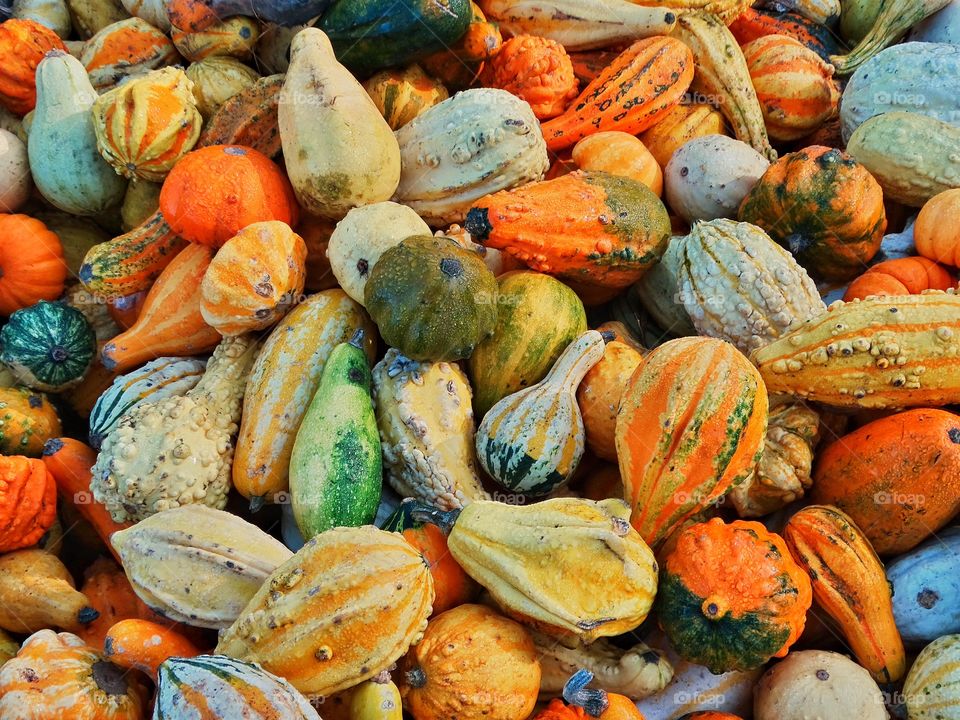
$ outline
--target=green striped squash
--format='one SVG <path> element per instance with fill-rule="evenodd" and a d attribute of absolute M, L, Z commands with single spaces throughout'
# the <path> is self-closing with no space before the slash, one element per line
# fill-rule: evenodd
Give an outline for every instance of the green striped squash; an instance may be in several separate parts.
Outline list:
<path fill-rule="evenodd" d="M 206 368 L 206 360 L 190 357 L 162 357 L 148 363 L 140 368 L 117 377 L 95 403 L 89 419 L 89 443 L 95 449 L 99 449 L 103 440 L 119 421 L 122 416 L 145 400 L 156 401 L 166 398 L 183 395 L 198 383 Z"/>
<path fill-rule="evenodd" d="M 206 720 L 234 720 L 241 717 L 247 720 L 321 720 L 307 699 L 285 680 L 266 671 L 257 664 L 245 662 L 221 655 L 202 655 L 194 658 L 171 658 L 162 663 L 158 670 L 157 694 L 153 720 L 180 720 L 184 718 L 202 718 Z"/>
<path fill-rule="evenodd" d="M 575 396 L 577 388 L 584 376 L 603 357 L 605 342 L 600 332 L 589 330 L 570 343 L 541 382 L 504 398 L 494 405 L 484 418 L 476 434 L 476 446 L 478 458 L 485 471 L 501 485 L 514 493 L 535 496 L 548 494 L 568 481 L 577 467 L 584 452 L 585 435 L 582 417 Z"/>
<path fill-rule="evenodd" d="M 473 406 L 476 417 L 481 418 L 497 402 L 507 396 L 542 380 L 564 349 L 588 328 L 583 303 L 572 289 L 553 277 L 537 272 L 522 270 L 507 273 L 498 277 L 497 320 L 493 335 L 479 344 L 469 359 L 468 371 L 474 394 Z"/>
<path fill-rule="evenodd" d="M 903 689 L 909 720 L 947 720 L 960 717 L 960 633 L 941 637 L 926 646 L 917 657 L 906 678 Z"/>

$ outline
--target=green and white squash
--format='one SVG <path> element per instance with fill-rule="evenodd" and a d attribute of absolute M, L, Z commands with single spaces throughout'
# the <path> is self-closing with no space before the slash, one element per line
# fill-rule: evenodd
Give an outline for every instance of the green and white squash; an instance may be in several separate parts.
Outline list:
<path fill-rule="evenodd" d="M 583 455 L 585 442 L 584 424 L 576 398 L 576 390 L 586 373 L 603 358 L 605 338 L 596 330 L 589 330 L 581 335 L 565 349 L 544 379 L 535 385 L 507 396 L 494 405 L 484 417 L 476 434 L 477 456 L 485 471 L 501 485 L 513 493 L 532 496 L 544 496 L 569 482 Z"/>
<path fill-rule="evenodd" d="M 19 382 L 33 389 L 51 392 L 58 392 L 79 383 L 87 371 L 97 351 L 94 329 L 79 310 L 57 302 L 41 301 L 35 305 L 20 310 L 14 313 L 0 331 L 0 359 L 13 373 Z"/>
<path fill-rule="evenodd" d="M 152 361 L 138 369 L 117 377 L 110 386 L 98 399 L 94 405 L 89 420 L 89 442 L 94 449 L 98 449 L 106 436 L 117 424 L 122 416 L 143 401 L 182 395 L 196 386 L 206 369 L 206 360 L 192 357 L 163 357 Z"/>
<path fill-rule="evenodd" d="M 960 716 L 960 633 L 941 637 L 926 646 L 917 657 L 904 682 L 903 691 L 909 720 L 951 720 Z"/>
<path fill-rule="evenodd" d="M 698 334 L 680 298 L 679 271 L 683 256 L 684 236 L 672 236 L 669 241 L 666 249 L 659 262 L 650 268 L 632 288 L 633 294 L 653 321 L 672 336 L 688 336 Z"/>

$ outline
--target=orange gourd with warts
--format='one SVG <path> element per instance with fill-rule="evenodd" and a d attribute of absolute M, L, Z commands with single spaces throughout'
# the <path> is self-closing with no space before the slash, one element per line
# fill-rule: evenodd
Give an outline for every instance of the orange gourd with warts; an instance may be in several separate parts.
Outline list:
<path fill-rule="evenodd" d="M 51 30 L 32 20 L 13 18 L 0 23 L 0 98 L 0 105 L 16 115 L 22 116 L 34 109 L 36 102 L 36 92 L 35 75 L 37 66 L 49 51 L 56 50 L 67 51 L 63 41 Z"/>
<path fill-rule="evenodd" d="M 900 296 L 910 294 L 919 294 L 926 290 L 946 290 L 957 286 L 957 281 L 946 268 L 925 257 L 905 257 L 885 261 L 873 266 L 851 282 L 843 298 L 846 302 L 877 295 Z"/>
<path fill-rule="evenodd" d="M 7 552 L 35 545 L 53 524 L 56 518 L 56 486 L 53 478 L 41 461 L 20 456 L 0 456 L 0 552 Z"/>

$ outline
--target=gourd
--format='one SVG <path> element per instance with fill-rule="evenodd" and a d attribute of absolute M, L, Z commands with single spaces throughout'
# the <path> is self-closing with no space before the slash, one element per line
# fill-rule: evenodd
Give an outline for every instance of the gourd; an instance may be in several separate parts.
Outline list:
<path fill-rule="evenodd" d="M 64 261 L 70 273 L 74 276 L 78 275 L 84 256 L 89 249 L 98 243 L 105 242 L 110 239 L 110 235 L 91 219 L 72 215 L 59 211 L 52 210 L 34 214 L 36 219 L 44 223 L 51 232 L 57 236 L 63 249 Z"/>
<path fill-rule="evenodd" d="M 738 520 L 728 524 L 718 517 L 690 526 L 680 532 L 674 548 L 666 557 L 657 600 L 658 619 L 671 644 L 681 657 L 706 666 L 713 673 L 758 668 L 773 657 L 784 657 L 803 630 L 806 614 L 812 603 L 810 579 L 791 557 L 782 538 L 766 530 L 760 523 Z M 750 568 L 749 578 L 743 575 L 743 568 Z"/>
<path fill-rule="evenodd" d="M 281 141 L 278 123 L 277 110 L 280 92 L 285 76 L 277 74 L 261 78 L 223 103 L 206 122 L 197 145 L 203 147 L 213 145 L 236 144 L 251 148 L 271 158 L 276 157 L 281 151 Z"/>
<path fill-rule="evenodd" d="M 204 120 L 208 120 L 226 101 L 253 85 L 261 77 L 256 71 L 235 58 L 227 56 L 210 56 L 188 66 L 185 74 L 193 83 L 192 91 L 197 108 Z"/>
<path fill-rule="evenodd" d="M 305 280 L 305 262 L 307 249 L 302 238 L 281 221 L 266 221 L 249 224 L 224 244 L 211 261 L 203 276 L 200 288 L 200 310 L 205 322 L 224 336 L 235 336 L 245 332 L 265 329 L 275 324 L 301 299 Z"/>
<path fill-rule="evenodd" d="M 868 0 L 849 0 L 842 8 L 839 29 L 842 38 L 849 44 L 858 44 L 870 30 L 882 8 L 882 4 Z"/>
<path fill-rule="evenodd" d="M 601 172 L 576 171 L 557 178 L 490 195 L 476 202 L 467 214 L 464 226 L 474 240 L 515 257 L 533 269 L 569 281 L 608 288 L 622 288 L 633 283 L 660 258 L 670 233 L 669 217 L 661 201 L 649 188 L 633 179 Z"/>
<path fill-rule="evenodd" d="M 813 281 L 788 252 L 774 243 L 766 233 L 754 225 L 721 219 L 696 224 L 679 245 L 680 259 L 677 275 L 680 298 L 698 333 L 730 341 L 745 354 L 772 341 L 825 312 L 825 306 Z"/>
<path fill-rule="evenodd" d="M 296 224 L 299 212 L 293 190 L 282 169 L 267 157 L 251 148 L 235 145 L 215 145 L 201 148 L 185 155 L 168 175 L 160 194 L 160 211 L 172 230 L 178 235 L 191 242 L 218 248 L 248 225 L 257 222 L 277 220 L 292 226 Z"/>
<path fill-rule="evenodd" d="M 583 718 L 598 718 L 602 720 L 644 720 L 644 717 L 630 698 L 604 690 L 593 690 L 585 688 L 593 679 L 593 673 L 580 668 L 571 676 L 563 688 L 563 699 L 555 698 L 543 711 L 536 715 L 535 720 L 579 720 Z"/>
<path fill-rule="evenodd" d="M 0 233 L 6 240 L 0 247 L 0 314 L 8 316 L 19 310 L 29 307 L 42 300 L 54 300 L 62 294 L 67 273 L 62 244 L 56 234 L 48 229 L 40 220 L 23 215 L 0 213 Z"/>
<path fill-rule="evenodd" d="M 22 117 L 35 108 L 37 97 L 35 77 L 36 69 L 47 53 L 56 50 L 65 51 L 65 46 L 55 32 L 32 20 L 15 18 L 4 21 L 0 30 L 0 52 L 5 60 L 0 71 L 0 105 L 15 115 Z"/>
<path fill-rule="evenodd" d="M 119 334 L 121 329 L 111 316 L 107 304 L 89 294 L 81 283 L 76 283 L 67 288 L 61 302 L 72 308 L 80 311 L 87 320 L 93 331 L 98 346 Z"/>
<path fill-rule="evenodd" d="M 428 109 L 447 99 L 450 94 L 440 81 L 427 75 L 419 65 L 413 64 L 401 69 L 387 69 L 373 75 L 362 84 L 391 129 L 396 131 Z"/>
<path fill-rule="evenodd" d="M 46 441 L 61 434 L 61 423 L 56 410 L 44 394 L 34 392 L 22 387 L 0 388 L 0 456 L 0 463 L 7 456 L 21 455 L 31 457 L 39 457 Z"/>
<path fill-rule="evenodd" d="M 682 103 L 675 106 L 652 126 L 638 136 L 661 168 L 666 168 L 674 153 L 689 141 L 705 135 L 725 135 L 725 123 L 722 115 L 708 104 L 696 102 L 689 104 Z"/>
<path fill-rule="evenodd" d="M 88 567 L 84 570 L 84 580 L 80 591 L 87 597 L 90 604 L 100 615 L 94 620 L 74 632 L 91 647 L 97 648 L 103 647 L 105 637 L 112 626 L 122 620 L 144 616 L 152 612 L 138 599 L 119 564 L 108 557 L 100 556 Z"/>
<path fill-rule="evenodd" d="M 705 11 L 716 15 L 725 23 L 729 23 L 740 15 L 743 10 L 749 7 L 750 3 L 745 0 L 672 0 L 662 4 L 655 3 L 659 6 L 675 11 L 679 16 L 696 11 Z M 644 5 L 650 0 L 644 0 Z M 651 5 L 656 4 L 651 1 Z"/>
<path fill-rule="evenodd" d="M 504 41 L 497 24 L 488 20 L 477 3 L 471 0 L 470 4 L 471 18 L 466 30 L 457 41 L 447 48 L 435 51 L 421 60 L 422 66 L 429 74 L 452 89 L 461 90 L 473 84 L 488 62 L 498 55 L 503 47 Z"/>
<path fill-rule="evenodd" d="M 775 665 L 764 674 L 756 688 L 753 717 L 757 720 L 802 720 L 810 716 L 835 717 L 854 717 L 866 720 L 883 720 L 888 717 L 884 705 L 884 696 L 866 670 L 848 658 L 837 653 L 820 650 L 794 651 L 783 661 Z"/>
<path fill-rule="evenodd" d="M 384 671 L 380 675 L 357 686 L 346 692 L 350 694 L 350 711 L 351 717 L 363 718 L 365 720 L 402 720 L 403 715 L 400 691 L 392 680 L 388 671 Z"/>
<path fill-rule="evenodd" d="M 171 29 L 171 39 L 178 52 L 190 62 L 197 62 L 209 57 L 220 56 L 228 56 L 243 60 L 251 59 L 260 33 L 260 23 L 253 17 L 237 15 L 216 22 L 201 30 L 184 30 L 173 25 Z"/>
<path fill-rule="evenodd" d="M 462 223 L 471 204 L 488 194 L 526 184 L 541 179 L 549 164 L 546 148 L 536 117 L 528 104 L 506 91 L 492 88 L 478 88 L 464 91 L 424 111 L 397 131 L 402 170 L 393 200 L 410 207 L 431 226 L 445 226 L 451 223 Z"/>
<path fill-rule="evenodd" d="M 747 8 L 729 25 L 729 29 L 741 46 L 766 35 L 776 34 L 794 38 L 813 51 L 825 61 L 829 61 L 830 54 L 840 50 L 840 41 L 830 29 L 797 13 Z M 857 0 L 849 0 L 847 7 L 854 4 Z"/>
<path fill-rule="evenodd" d="M 660 166 L 639 139 L 621 131 L 606 131 L 589 135 L 579 141 L 574 147 L 571 153 L 573 160 L 579 169 L 589 171 L 602 171 L 631 178 L 644 184 L 658 196 L 662 196 L 663 184 L 663 175 Z"/>
<path fill-rule="evenodd" d="M 98 148 L 102 156 L 123 177 L 161 183 L 177 161 L 187 152 L 191 150 L 199 137 L 202 120 L 192 93 L 192 83 L 182 70 L 174 68 L 164 68 L 130 80 L 98 97 L 92 108 Z"/>
<path fill-rule="evenodd" d="M 29 162 L 25 143 L 12 133 L 0 128 L 0 211 L 7 213 L 15 213 L 26 203 L 29 198 L 33 185 L 29 169 Z"/>
<path fill-rule="evenodd" d="M 447 611 L 430 620 L 423 637 L 412 649 L 401 665 L 399 687 L 405 708 L 418 719 L 427 720 L 455 717 L 465 720 L 510 720 L 531 715 L 540 687 L 540 669 L 534 644 L 526 630 L 516 622 L 501 616 L 486 606 L 466 604 Z"/>
<path fill-rule="evenodd" d="M 409 359 L 391 347 L 373 370 L 373 392 L 387 481 L 403 497 L 414 497 L 446 510 L 462 507 L 470 502 L 488 498 L 477 473 L 474 451 L 474 419 L 471 407 L 471 390 L 464 372 L 453 362 L 420 362 Z"/>
<path fill-rule="evenodd" d="M 545 495 L 568 483 L 583 456 L 585 442 L 582 416 L 576 401 L 576 391 L 584 375 L 603 358 L 605 338 L 598 332 L 590 330 L 580 335 L 565 348 L 544 378 L 536 384 L 502 398 L 485 414 L 476 434 L 476 448 L 479 461 L 486 472 L 503 487 L 522 496 L 538 496 Z"/>
<path fill-rule="evenodd" d="M 960 37 L 960 28 L 957 23 L 958 15 L 958 7 L 955 3 L 951 2 L 943 8 L 927 18 L 913 25 L 908 34 L 907 39 L 911 41 L 946 43 L 956 44 Z"/>
<path fill-rule="evenodd" d="M 783 5 L 811 21 L 827 27 L 836 25 L 841 13 L 841 3 L 837 0 L 787 0 Z"/>
<path fill-rule="evenodd" d="M 960 507 L 952 486 L 953 469 L 960 461 L 960 421 L 956 415 L 937 409 L 915 409 L 887 416 L 869 423 L 837 440 L 818 454 L 811 497 L 815 503 L 833 505 L 848 514 L 863 532 L 879 555 L 896 555 L 906 552 L 946 525 Z"/>
<path fill-rule="evenodd" d="M 885 576 L 893 589 L 893 612 L 897 626 L 905 643 L 914 645 L 928 643 L 942 636 L 960 631 L 960 576 L 957 572 L 957 549 L 960 545 L 960 528 L 947 528 L 934 537 L 888 564 Z"/>
<path fill-rule="evenodd" d="M 899 296 L 909 294 L 920 294 L 927 290 L 946 290 L 956 287 L 956 280 L 944 267 L 925 257 L 905 257 L 885 261 L 872 266 L 849 285 L 843 297 L 845 302 L 877 295 Z"/>
<path fill-rule="evenodd" d="M 956 74 L 960 66 L 960 47 L 949 43 L 907 42 L 890 47 L 873 57 L 854 72 L 845 86 L 840 111 L 842 138 L 848 141 L 855 130 L 867 120 L 882 113 L 894 111 L 906 111 L 929 115 L 955 126 L 960 124 L 960 116 L 955 114 L 957 93 L 960 89 Z M 916 91 L 918 87 L 924 88 L 922 93 Z"/>
<path fill-rule="evenodd" d="M 548 149 L 554 152 L 571 146 L 588 134 L 606 130 L 619 130 L 634 135 L 652 126 L 676 104 L 691 85 L 694 69 L 693 56 L 689 48 L 677 39 L 665 37 L 654 37 L 636 42 L 613 60 L 611 64 L 586 86 L 564 113 L 542 124 L 542 130 Z"/>
<path fill-rule="evenodd" d="M 156 678 L 159 665 L 171 657 L 182 658 L 196 657 L 201 654 L 201 650 L 182 634 L 170 628 L 151 621 L 137 618 L 123 619 L 110 628 L 104 641 L 104 656 L 118 666 L 127 669 L 138 670 Z"/>
<path fill-rule="evenodd" d="M 13 0 L 13 18 L 24 20 L 32 20 L 55 32 L 62 39 L 68 39 L 72 31 L 72 24 L 65 0 Z"/>
<path fill-rule="evenodd" d="M 96 499 L 106 505 L 115 521 L 132 520 L 139 521 L 157 512 L 195 502 L 218 508 L 225 506 L 230 485 L 233 440 L 238 428 L 246 379 L 260 345 L 253 337 L 246 335 L 223 340 L 215 349 L 203 376 L 196 386 L 184 395 L 143 401 L 122 416 L 116 427 L 105 439 L 92 474 L 91 489 Z"/>
<path fill-rule="evenodd" d="M 928 200 L 921 209 L 913 229 L 914 240 L 917 252 L 926 258 L 955 267 L 960 268 L 960 241 L 953 229 L 952 222 L 960 202 L 960 189 L 951 189 L 939 193 Z"/>
<path fill-rule="evenodd" d="M 835 507 L 810 505 L 791 516 L 783 530 L 783 535 L 791 554 L 810 577 L 815 601 L 838 625 L 860 664 L 866 668 L 878 683 L 898 682 L 905 675 L 907 666 L 903 642 L 894 620 L 890 589 L 881 563 L 869 542 L 851 518 Z"/>
<path fill-rule="evenodd" d="M 14 312 L 0 331 L 0 360 L 14 375 L 17 381 L 35 390 L 58 392 L 80 382 L 90 365 L 96 352 L 96 341 L 92 327 L 80 311 L 66 305 L 42 300 L 36 304 Z"/>
<path fill-rule="evenodd" d="M 166 266 L 150 289 L 135 323 L 130 328 L 107 343 L 101 351 L 101 359 L 106 369 L 116 372 L 125 372 L 152 358 L 159 356 L 202 354 L 212 349 L 221 339 L 220 334 L 203 320 L 201 309 L 201 281 L 215 252 L 208 246 L 191 243 Z"/>
<path fill-rule="evenodd" d="M 140 18 L 146 21 L 152 25 L 165 32 L 170 31 L 170 23 L 166 5 L 166 0 L 121 0 L 123 7 L 131 16 Z"/>
<path fill-rule="evenodd" d="M 104 2 L 97 0 L 66 0 L 73 26 L 79 36 L 83 39 L 88 39 L 103 28 L 129 17 L 119 0 L 108 0 Z"/>
<path fill-rule="evenodd" d="M 265 581 L 234 624 L 222 634 L 216 652 L 263 665 L 264 669 L 286 679 L 304 694 L 327 695 L 356 685 L 381 673 L 396 661 L 424 634 L 434 594 L 431 575 L 418 552 L 399 535 L 368 526 L 359 528 L 336 528 L 314 537 Z M 364 557 L 364 563 L 356 563 L 357 557 Z"/>
<path fill-rule="evenodd" d="M 7 632 L 0 629 L 0 666 L 16 656 L 19 649 L 19 643 L 10 636 Z"/>
<path fill-rule="evenodd" d="M 666 198 L 670 206 L 678 215 L 689 223 L 699 220 L 710 220 L 735 217 L 742 201 L 770 165 L 769 161 L 746 143 L 723 135 L 704 135 L 690 140 L 674 152 L 665 168 L 665 180 Z"/>
<path fill-rule="evenodd" d="M 327 253 L 331 269 L 342 289 L 359 304 L 364 305 L 364 290 L 372 270 L 383 253 L 406 238 L 416 235 L 430 235 L 430 228 L 410 207 L 391 202 L 380 202 L 354 208 L 338 223 L 329 238 Z"/>
<path fill-rule="evenodd" d="M 782 157 L 769 168 L 742 201 L 738 219 L 760 226 L 782 245 L 786 246 L 805 268 L 821 277 L 846 279 L 857 273 L 878 252 L 887 223 L 883 202 L 885 193 L 866 167 L 857 161 L 856 155 L 823 146 L 812 146 Z"/>
<path fill-rule="evenodd" d="M 18 455 L 2 455 L 0 459 L 0 480 L 3 492 L 0 496 L 0 552 L 8 552 L 35 545 L 56 521 L 56 483 L 41 461 Z"/>
<path fill-rule="evenodd" d="M 957 693 L 958 673 L 958 659 L 960 659 L 960 635 L 954 634 L 941 637 L 926 646 L 916 658 L 904 683 L 903 691 L 910 720 L 935 720 L 939 717 L 948 717 L 956 712 L 960 705 L 960 698 Z"/>
<path fill-rule="evenodd" d="M 170 21 L 179 27 L 195 31 L 202 30 L 215 23 L 217 19 L 237 14 L 261 18 L 267 22 L 288 26 L 301 24 L 322 14 L 329 4 L 329 0 L 268 0 L 264 2 L 249 0 L 210 0 L 210 2 L 196 2 L 196 0 L 165 0 Z"/>
<path fill-rule="evenodd" d="M 79 59 L 89 75 L 93 87 L 99 92 L 116 86 L 125 78 L 141 75 L 150 71 L 175 64 L 180 59 L 176 48 L 164 32 L 139 18 L 128 18 L 106 25 L 84 44 Z"/>
<path fill-rule="evenodd" d="M 448 238 L 419 235 L 406 238 L 384 252 L 373 267 L 364 289 L 364 304 L 386 343 L 414 360 L 451 361 L 467 358 L 480 342 L 492 335 L 498 311 L 491 299 L 497 296 L 496 280 L 479 255 L 464 249 Z"/>
<path fill-rule="evenodd" d="M 578 86 L 570 59 L 562 45 L 553 40 L 530 35 L 520 35 L 507 40 L 498 53 L 485 63 L 481 79 L 484 86 L 498 88 L 512 93 L 529 104 L 537 118 L 542 121 L 560 115 L 578 94 Z"/>
<path fill-rule="evenodd" d="M 627 501 L 632 507 L 631 523 L 650 546 L 656 547 L 684 521 L 711 505 L 751 474 L 761 454 L 767 425 L 768 395 L 759 373 L 731 344 L 712 338 L 694 337 L 671 340 L 650 352 L 623 392 L 616 427 L 616 450 Z"/>
<path fill-rule="evenodd" d="M 583 303 L 569 287 L 550 276 L 535 272 L 518 270 L 505 273 L 497 278 L 498 288 L 491 301 L 496 301 L 497 321 L 492 335 L 477 346 L 466 364 L 473 392 L 473 408 L 476 416 L 482 418 L 495 403 L 507 396 L 542 380 L 565 348 L 588 328 Z"/>
<path fill-rule="evenodd" d="M 768 345 L 753 352 L 752 357 L 771 393 L 787 393 L 802 399 L 843 407 L 885 408 L 942 405 L 956 402 L 959 396 L 960 364 L 953 351 L 959 334 L 960 295 L 929 290 L 921 295 L 877 297 L 830 305 L 825 313 L 812 319 Z"/>
<path fill-rule="evenodd" d="M 232 624 L 260 586 L 277 567 L 291 558 L 292 554 L 282 543 L 234 514 L 194 504 L 158 512 L 128 528 L 114 533 L 110 541 L 121 559 L 124 570 L 137 596 L 149 607 L 168 619 L 198 627 L 224 629 Z"/>
<path fill-rule="evenodd" d="M 363 87 L 337 60 L 327 35 L 318 28 L 304 28 L 292 40 L 290 65 L 279 98 L 278 119 L 286 166 L 298 200 L 306 211 L 336 220 L 353 207 L 388 200 L 397 188 L 401 175 L 401 156 L 397 139 Z M 346 0 L 345 4 L 360 4 L 360 0 Z"/>
<path fill-rule="evenodd" d="M 282 677 L 269 673 L 257 664 L 244 662 L 224 655 L 200 655 L 196 657 L 170 657 L 158 667 L 157 694 L 154 716 L 155 720 L 169 720 L 211 712 L 210 704 L 216 704 L 211 718 L 242 717 L 243 713 L 257 712 L 257 717 L 267 720 L 321 720 L 309 701 Z"/>
<path fill-rule="evenodd" d="M 703 12 L 681 14 L 671 35 L 691 49 L 696 70 L 691 87 L 694 92 L 713 100 L 730 124 L 737 139 L 748 144 L 769 160 L 776 160 L 777 154 L 770 146 L 759 102 L 750 77 L 746 61 L 735 39 L 722 21 L 715 15 Z"/>
<path fill-rule="evenodd" d="M 257 508 L 287 489 L 289 460 L 299 425 L 318 386 L 323 369 L 331 352 L 337 344 L 349 340 L 358 329 L 363 329 L 365 350 L 371 363 L 376 355 L 376 328 L 362 308 L 339 289 L 331 289 L 310 296 L 287 314 L 265 341 L 249 375 L 232 469 L 233 486 Z"/>
<path fill-rule="evenodd" d="M 597 502 L 575 498 L 555 498 L 523 506 L 478 499 L 458 511 L 446 513 L 426 512 L 427 518 L 449 529 L 448 544 L 451 554 L 469 575 L 487 589 L 495 602 L 508 616 L 557 638 L 579 639 L 588 644 L 599 638 L 625 634 L 641 624 L 651 609 L 657 583 L 657 564 L 649 548 L 627 522 L 629 509 L 621 499 L 611 499 Z M 575 585 L 556 584 L 556 577 L 577 577 L 583 581 Z M 594 591 L 598 586 L 606 589 L 600 596 Z"/>
<path fill-rule="evenodd" d="M 837 114 L 841 95 L 833 76 L 833 68 L 814 52 L 795 39 L 777 35 L 768 35 L 744 45 L 742 49 L 763 115 L 764 121 L 769 137 L 781 141 L 797 140 L 816 130 Z"/>
<path fill-rule="evenodd" d="M 331 268 L 331 263 L 327 255 L 331 237 L 336 225 L 333 221 L 312 216 L 305 216 L 298 225 L 296 229 L 303 239 L 307 247 L 305 288 L 310 292 L 315 292 L 339 287 L 339 283 Z"/>
<path fill-rule="evenodd" d="M 67 632 L 59 633 L 44 628 L 27 638 L 16 657 L 0 667 L 0 716 L 26 718 L 49 718 L 68 715 L 73 718 L 96 718 L 104 720 L 139 720 L 143 718 L 147 702 L 146 689 L 138 678 L 109 662 L 77 636 Z"/>
<path fill-rule="evenodd" d="M 893 111 L 869 119 L 859 126 L 848 139 L 847 152 L 870 172 L 883 189 L 884 197 L 914 207 L 919 207 L 932 197 L 946 190 L 960 186 L 960 180 L 953 173 L 949 159 L 960 149 L 960 128 L 932 117 L 920 113 Z"/>
<path fill-rule="evenodd" d="M 53 51 L 37 66 L 37 105 L 33 115 L 28 153 L 32 175 L 37 188 L 48 201 L 63 211 L 79 215 L 96 215 L 121 202 L 127 182 L 115 173 L 98 151 L 93 116 L 91 109 L 97 96 L 84 67 L 78 60 L 61 51 Z"/>
<path fill-rule="evenodd" d="M 90 606 L 86 596 L 75 589 L 74 582 L 68 570 L 55 555 L 39 549 L 22 549 L 0 555 L 0 600 L 0 627 L 15 633 L 34 633 L 44 628 L 57 627 L 69 630 L 75 630 L 96 619 L 99 613 Z"/>

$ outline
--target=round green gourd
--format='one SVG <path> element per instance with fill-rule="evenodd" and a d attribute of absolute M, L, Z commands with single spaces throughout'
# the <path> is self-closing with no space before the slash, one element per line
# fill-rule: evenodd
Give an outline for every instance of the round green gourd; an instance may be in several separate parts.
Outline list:
<path fill-rule="evenodd" d="M 468 358 L 478 344 L 493 333 L 497 318 L 497 281 L 479 255 L 461 247 L 447 237 L 413 236 L 386 251 L 374 265 L 364 291 L 364 303 L 385 341 L 413 360 L 451 361 Z"/>

